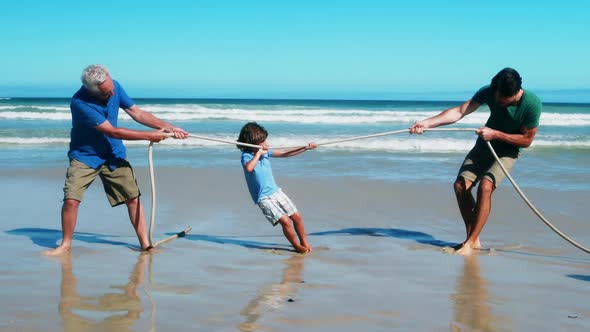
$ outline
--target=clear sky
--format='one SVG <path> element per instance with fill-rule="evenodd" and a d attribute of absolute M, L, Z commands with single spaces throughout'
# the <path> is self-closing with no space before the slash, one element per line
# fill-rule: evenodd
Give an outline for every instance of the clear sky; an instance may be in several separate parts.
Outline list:
<path fill-rule="evenodd" d="M 524 86 L 542 94 L 590 100 L 590 1 L 453 1 L 421 0 L 405 1 L 401 4 L 394 0 L 333 1 L 329 0 L 267 1 L 245 0 L 193 0 L 43 1 L 20 0 L 3 2 L 0 21 L 0 96 L 71 96 L 80 84 L 79 79 L 82 68 L 91 63 L 104 63 L 133 97 L 321 98 L 360 99 L 434 99 L 469 96 L 503 67 L 512 66 L 522 74 Z"/>

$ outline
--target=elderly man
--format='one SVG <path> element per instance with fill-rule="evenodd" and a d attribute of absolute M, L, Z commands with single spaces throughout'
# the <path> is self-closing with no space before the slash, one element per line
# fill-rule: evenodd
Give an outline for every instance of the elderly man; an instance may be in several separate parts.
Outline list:
<path fill-rule="evenodd" d="M 505 175 L 484 141 L 489 141 L 507 170 L 510 170 L 518 158 L 520 149 L 530 146 L 537 132 L 542 106 L 540 99 L 533 93 L 521 87 L 522 79 L 518 72 L 511 68 L 504 68 L 491 80 L 491 85 L 482 87 L 472 98 L 461 105 L 448 109 L 433 117 L 417 122 L 410 128 L 410 132 L 420 134 L 426 129 L 454 123 L 478 109 L 480 105 L 487 104 L 490 109 L 490 116 L 484 127 L 480 128 L 477 132 L 479 136 L 474 147 L 466 157 L 454 184 L 454 188 L 459 208 L 464 221 L 467 235 L 466 240 L 454 248 L 456 254 L 470 255 L 472 249 L 481 247 L 479 236 L 491 212 L 491 197 L 493 192 Z M 477 200 L 472 196 L 471 191 L 476 182 L 480 182 L 477 193 Z"/>
<path fill-rule="evenodd" d="M 47 255 L 57 255 L 70 251 L 79 207 L 85 191 L 98 176 L 100 176 L 109 202 L 113 207 L 122 204 L 126 204 L 131 223 L 135 230 L 142 250 L 150 250 L 151 246 L 147 235 L 144 211 L 139 198 L 140 194 L 132 168 L 126 158 L 126 150 L 121 140 L 144 140 L 158 142 L 170 136 L 182 140 L 188 137 L 187 132 L 157 118 L 153 115 L 139 108 L 118 82 L 112 79 L 107 69 L 100 65 L 90 65 L 84 69 L 81 78 L 83 85 L 73 96 L 71 102 L 72 124 L 70 148 L 68 154 L 70 163 L 66 176 L 64 188 L 64 199 L 61 214 L 63 240 L 57 248 L 43 252 Z M 142 131 L 118 127 L 117 123 L 119 108 L 125 110 L 133 120 L 156 130 Z"/>

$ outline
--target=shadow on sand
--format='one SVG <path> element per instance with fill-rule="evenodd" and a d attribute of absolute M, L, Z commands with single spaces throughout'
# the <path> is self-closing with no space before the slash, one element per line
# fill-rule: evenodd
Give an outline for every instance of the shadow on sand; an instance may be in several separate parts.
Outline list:
<path fill-rule="evenodd" d="M 288 245 L 277 243 L 272 243 L 255 241 L 247 240 L 240 239 L 239 237 L 229 237 L 208 235 L 198 234 L 188 234 L 183 238 L 193 241 L 202 241 L 215 243 L 222 244 L 227 244 L 241 246 L 246 248 L 259 249 L 270 250 L 293 251 L 292 247 Z M 175 233 L 170 233 L 171 236 Z"/>
<path fill-rule="evenodd" d="M 402 239 L 412 240 L 422 244 L 432 245 L 438 247 L 448 247 L 455 246 L 457 243 L 438 240 L 429 234 L 421 232 L 402 229 L 390 228 L 343 228 L 345 229 L 318 232 L 307 234 L 313 236 L 338 235 L 344 234 L 351 235 L 373 236 L 382 237 L 390 237 Z"/>
<path fill-rule="evenodd" d="M 20 228 L 6 231 L 7 234 L 29 237 L 33 243 L 42 247 L 51 248 L 55 248 L 57 245 L 57 241 L 62 240 L 62 231 L 54 229 L 34 228 Z M 101 234 L 78 232 L 74 232 L 73 240 L 82 241 L 88 243 L 95 243 L 129 247 L 130 248 L 134 247 L 128 243 L 118 241 L 114 241 L 105 239 L 115 237 L 115 236 Z"/>
<path fill-rule="evenodd" d="M 585 275 L 569 274 L 567 277 L 578 280 L 590 282 L 590 275 Z"/>

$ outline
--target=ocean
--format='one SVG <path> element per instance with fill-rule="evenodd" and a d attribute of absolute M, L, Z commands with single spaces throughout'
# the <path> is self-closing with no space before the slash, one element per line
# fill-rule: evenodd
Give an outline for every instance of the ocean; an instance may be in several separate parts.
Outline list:
<path fill-rule="evenodd" d="M 408 128 L 413 122 L 434 115 L 461 102 L 437 101 L 359 101 L 337 100 L 249 100 L 227 99 L 134 99 L 141 108 L 196 135 L 225 140 L 236 140 L 242 125 L 249 121 L 255 121 L 265 126 L 269 133 L 268 143 L 272 146 L 292 146 L 323 142 Z M 324 146 L 298 157 L 273 161 L 275 176 L 346 177 L 363 177 L 395 182 L 436 182 L 451 183 L 465 155 L 474 144 L 477 135 L 468 132 L 428 132 L 423 135 L 401 134 L 346 142 Z M 540 127 L 532 146 L 524 150 L 513 172 L 514 178 L 521 186 L 562 190 L 590 190 L 588 167 L 590 163 L 590 104 L 545 103 L 543 110 Z M 68 98 L 0 98 L 0 169 L 39 168 L 60 166 L 67 167 L 67 154 L 71 121 Z M 240 151 L 233 145 L 192 138 L 185 140 L 168 139 L 156 145 L 154 152 L 155 166 L 185 166 L 197 168 L 239 168 Z M 125 141 L 129 158 L 135 166 L 143 167 L 147 165 L 147 141 Z M 450 127 L 459 128 L 476 128 L 484 125 L 490 111 L 484 106 Z M 143 129 L 121 110 L 118 125 L 137 129 Z"/>
<path fill-rule="evenodd" d="M 39 253 L 56 246 L 62 237 L 60 213 L 71 123 L 68 99 L 0 99 L 0 199 L 5 205 L 0 237 L 0 297 L 12 301 L 0 313 L 0 331 L 169 331 L 360 331 L 590 331 L 588 296 L 590 258 L 543 225 L 505 180 L 494 194 L 493 208 L 482 234 L 483 249 L 468 257 L 445 254 L 443 248 L 465 240 L 465 229 L 451 188 L 458 169 L 477 136 L 469 132 L 427 132 L 423 135 L 400 134 L 323 146 L 297 156 L 272 160 L 275 178 L 301 211 L 313 253 L 302 255 L 293 253 L 279 226 L 273 228 L 250 199 L 240 165 L 240 152 L 234 145 L 197 139 L 169 140 L 156 144 L 154 156 L 158 197 L 154 241 L 161 240 L 191 226 L 193 231 L 147 255 L 128 248 L 139 245 L 124 207 L 110 208 L 101 185 L 96 183 L 87 190 L 80 208 L 71 254 L 47 258 Z M 269 145 L 303 145 L 310 141 L 323 142 L 408 128 L 416 120 L 433 115 L 459 102 L 407 101 L 343 101 L 135 99 L 142 108 L 196 135 L 235 141 L 244 122 L 257 121 L 269 129 Z M 530 199 L 556 227 L 586 247 L 590 244 L 586 207 L 590 194 L 590 104 L 546 104 L 534 145 L 525 150 L 511 174 Z M 146 214 L 152 214 L 147 170 L 148 142 L 125 142 L 142 191 Z M 484 106 L 452 127 L 467 128 L 483 126 L 489 114 Z M 141 129 L 121 111 L 120 125 Z"/>

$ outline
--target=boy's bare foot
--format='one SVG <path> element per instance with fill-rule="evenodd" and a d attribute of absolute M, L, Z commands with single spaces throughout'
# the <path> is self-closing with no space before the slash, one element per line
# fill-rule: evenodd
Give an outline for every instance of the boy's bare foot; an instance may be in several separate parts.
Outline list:
<path fill-rule="evenodd" d="M 310 245 L 306 245 L 307 251 L 308 252 L 313 252 L 313 247 Z"/>
<path fill-rule="evenodd" d="M 69 253 L 71 249 L 71 246 L 67 245 L 68 246 L 61 244 L 63 245 L 61 245 L 54 249 L 47 250 L 42 252 L 43 255 L 48 256 L 56 256 L 61 255 L 65 253 Z"/>
<path fill-rule="evenodd" d="M 305 247 L 300 245 L 296 245 L 298 246 L 294 246 L 295 251 L 298 253 L 304 253 L 308 252 L 308 248 Z"/>

